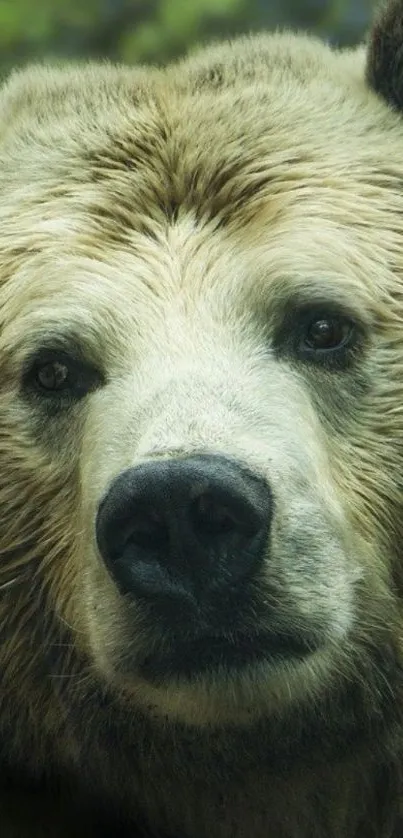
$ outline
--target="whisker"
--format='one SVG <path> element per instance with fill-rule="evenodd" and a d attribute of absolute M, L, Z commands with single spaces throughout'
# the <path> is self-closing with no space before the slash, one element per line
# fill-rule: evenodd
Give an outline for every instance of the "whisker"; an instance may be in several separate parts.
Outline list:
<path fill-rule="evenodd" d="M 15 577 L 1 584 L 0 585 L 0 591 L 3 590 L 7 589 L 17 583 L 20 579 L 20 577 Z"/>
<path fill-rule="evenodd" d="M 58 620 L 67 626 L 69 630 L 73 631 L 72 632 L 81 634 L 85 635 L 85 631 L 75 628 L 71 625 L 69 623 L 63 616 L 59 614 L 58 616 Z"/>

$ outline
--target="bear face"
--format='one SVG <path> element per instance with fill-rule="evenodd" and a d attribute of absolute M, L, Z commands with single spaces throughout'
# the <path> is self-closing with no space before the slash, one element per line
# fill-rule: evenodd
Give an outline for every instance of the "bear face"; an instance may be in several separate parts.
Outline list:
<path fill-rule="evenodd" d="M 396 98 L 383 91 L 381 45 L 397 14 L 394 3 L 376 25 L 369 52 L 340 53 L 300 35 L 261 36 L 215 47 L 164 71 L 99 67 L 29 70 L 10 79 L 0 98 L 0 506 L 0 667 L 2 678 L 0 718 L 6 769 L 40 781 L 66 775 L 83 798 L 97 795 L 132 824 L 142 817 L 153 827 L 190 836 L 266 836 L 269 825 L 277 836 L 356 835 L 372 802 L 377 763 L 384 768 L 400 731 L 403 422 L 402 403 L 402 121 Z M 175 772 L 183 778 L 186 800 L 177 799 Z M 317 800 L 327 813 L 318 826 Z M 290 787 L 296 801 L 288 812 Z"/>

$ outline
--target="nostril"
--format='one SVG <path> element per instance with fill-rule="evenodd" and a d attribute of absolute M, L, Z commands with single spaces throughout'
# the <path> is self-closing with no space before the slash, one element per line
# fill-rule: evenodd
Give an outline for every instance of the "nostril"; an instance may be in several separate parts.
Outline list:
<path fill-rule="evenodd" d="M 236 536 L 240 538 L 251 539 L 260 532 L 264 520 L 259 512 L 243 498 L 231 497 L 231 506 L 223 499 L 216 496 L 214 492 L 206 493 L 193 500 L 189 511 L 191 524 L 195 533 L 200 537 L 224 538 L 230 536 Z"/>
<path fill-rule="evenodd" d="M 215 536 L 226 535 L 239 528 L 239 523 L 235 514 L 224 504 L 217 503 L 213 498 L 205 494 L 193 501 L 190 508 L 190 515 L 191 523 L 195 533 Z"/>
<path fill-rule="evenodd" d="M 142 509 L 140 505 L 133 515 L 130 521 L 130 525 L 127 529 L 125 536 L 125 543 L 145 549 L 152 550 L 164 548 L 168 546 L 170 539 L 169 528 L 165 519 L 156 509 Z"/>

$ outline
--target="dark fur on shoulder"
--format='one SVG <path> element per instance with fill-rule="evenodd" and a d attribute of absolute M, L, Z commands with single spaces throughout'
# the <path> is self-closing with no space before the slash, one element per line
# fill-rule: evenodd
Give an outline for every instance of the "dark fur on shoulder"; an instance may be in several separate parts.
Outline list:
<path fill-rule="evenodd" d="M 381 7 L 373 25 L 370 35 L 366 71 L 367 79 L 371 87 L 395 108 L 403 110 L 403 0 L 391 0 Z"/>

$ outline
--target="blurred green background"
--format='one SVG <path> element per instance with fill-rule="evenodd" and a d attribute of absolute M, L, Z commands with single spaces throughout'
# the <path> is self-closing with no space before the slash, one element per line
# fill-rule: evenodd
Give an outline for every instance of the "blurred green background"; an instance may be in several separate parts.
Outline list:
<path fill-rule="evenodd" d="M 345 45 L 353 43 L 364 37 L 376 0 L 0 0 L 0 73 L 5 73 L 13 66 L 24 64 L 30 60 L 100 57 L 131 62 L 147 62 L 160 63 L 183 53 L 189 46 L 212 38 L 265 28 L 292 26 L 313 31 L 333 42 Z"/>

